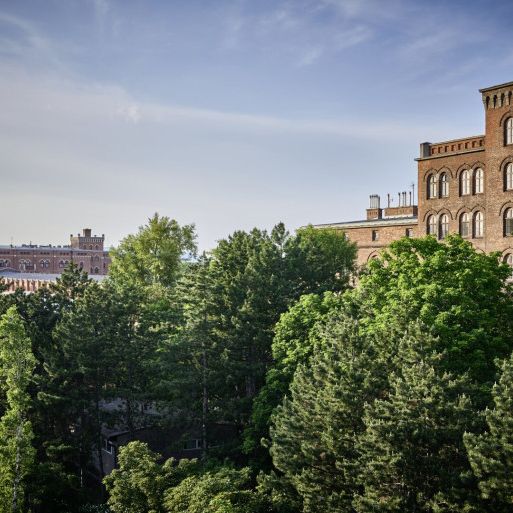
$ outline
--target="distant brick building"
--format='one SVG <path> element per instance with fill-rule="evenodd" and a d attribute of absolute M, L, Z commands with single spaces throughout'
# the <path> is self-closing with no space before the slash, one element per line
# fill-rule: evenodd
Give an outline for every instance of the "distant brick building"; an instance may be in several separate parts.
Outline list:
<path fill-rule="evenodd" d="M 46 274 L 44 275 L 60 274 L 72 262 L 91 275 L 107 275 L 110 262 L 109 252 L 104 249 L 104 235 L 99 236 L 91 234 L 91 229 L 85 228 L 82 234 L 70 235 L 70 245 L 62 246 L 22 244 L 21 246 L 5 245 L 0 245 L 0 273 Z"/>
<path fill-rule="evenodd" d="M 485 110 L 485 134 L 436 143 L 421 143 L 420 156 L 416 160 L 418 164 L 418 199 L 416 207 L 413 193 L 400 193 L 397 206 L 391 206 L 390 195 L 386 208 L 382 209 L 379 195 L 372 196 L 365 220 L 317 225 L 318 228 L 331 227 L 343 230 L 358 246 L 358 263 L 363 264 L 375 256 L 392 241 L 404 236 L 413 237 L 431 234 L 442 240 L 449 233 L 459 233 L 478 249 L 486 252 L 499 251 L 504 261 L 513 266 L 513 82 L 480 90 Z"/>

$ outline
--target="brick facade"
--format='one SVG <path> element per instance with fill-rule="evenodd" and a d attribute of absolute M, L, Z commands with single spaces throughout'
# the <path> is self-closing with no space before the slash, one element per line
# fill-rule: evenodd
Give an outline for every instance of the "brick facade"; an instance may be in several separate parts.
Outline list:
<path fill-rule="evenodd" d="M 0 246 L 0 272 L 12 272 L 46 274 L 60 274 L 71 261 L 91 275 L 107 275 L 110 262 L 109 252 L 104 249 L 104 236 L 91 235 L 91 229 L 84 229 L 82 234 L 70 235 L 70 246 L 46 246 L 24 245 L 18 246 L 8 245 Z"/>
<path fill-rule="evenodd" d="M 421 143 L 420 148 L 420 157 L 416 159 L 418 166 L 418 208 L 407 201 L 406 193 L 400 194 L 398 207 L 380 209 L 378 195 L 371 196 L 371 208 L 367 210 L 367 219 L 362 221 L 336 223 L 316 226 L 341 229 L 358 245 L 358 264 L 364 264 L 392 241 L 405 236 L 422 236 L 431 233 L 441 240 L 448 233 L 459 233 L 472 242 L 475 247 L 486 252 L 499 251 L 506 262 L 513 263 L 513 209 L 513 187 L 513 82 L 480 90 L 485 110 L 485 134 L 437 143 Z M 512 221 L 507 221 L 508 214 L 512 216 Z"/>

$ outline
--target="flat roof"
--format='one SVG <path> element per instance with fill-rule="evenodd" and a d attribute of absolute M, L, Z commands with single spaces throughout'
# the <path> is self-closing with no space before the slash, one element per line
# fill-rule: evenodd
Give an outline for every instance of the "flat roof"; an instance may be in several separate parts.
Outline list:
<path fill-rule="evenodd" d="M 488 87 L 481 89 L 479 89 L 479 92 L 482 93 L 505 87 L 513 86 L 513 82 L 509 82 L 505 83 Z"/>
<path fill-rule="evenodd" d="M 33 273 L 10 271 L 4 271 L 0 270 L 0 278 L 33 280 L 48 281 L 54 282 L 61 277 L 61 274 L 55 273 Z M 95 281 L 99 282 L 105 279 L 107 275 L 89 275 L 88 277 Z"/>
<path fill-rule="evenodd" d="M 104 248 L 105 249 L 92 250 L 90 249 L 72 248 L 68 246 L 60 246 L 62 247 L 54 246 L 18 246 L 4 245 L 0 245 L 0 250 L 9 250 L 32 251 L 52 251 L 83 252 L 90 252 L 94 253 L 99 251 L 108 252 L 108 250 Z"/>
<path fill-rule="evenodd" d="M 395 217 L 380 219 L 362 220 L 342 222 L 312 225 L 316 228 L 349 228 L 372 227 L 393 226 L 397 226 L 413 224 L 417 224 L 419 218 L 415 216 L 405 216 L 403 217 Z"/>

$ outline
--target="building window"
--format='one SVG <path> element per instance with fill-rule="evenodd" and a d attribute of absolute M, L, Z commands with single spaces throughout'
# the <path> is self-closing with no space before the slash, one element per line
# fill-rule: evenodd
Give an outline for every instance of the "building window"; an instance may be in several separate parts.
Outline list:
<path fill-rule="evenodd" d="M 468 213 L 463 213 L 460 218 L 460 235 L 463 237 L 469 237 L 470 235 L 470 214 Z"/>
<path fill-rule="evenodd" d="M 513 208 L 509 208 L 505 211 L 504 216 L 504 235 L 507 236 L 513 236 Z"/>
<path fill-rule="evenodd" d="M 110 454 L 113 454 L 114 452 L 114 446 L 109 440 L 105 439 L 103 441 L 103 445 L 102 449 L 106 452 Z"/>
<path fill-rule="evenodd" d="M 428 217 L 427 227 L 427 231 L 429 235 L 431 235 L 436 236 L 437 232 L 437 221 L 435 216 L 433 215 L 432 215 Z"/>
<path fill-rule="evenodd" d="M 483 193 L 484 189 L 484 174 L 483 169 L 479 168 L 475 171 L 474 180 L 474 193 L 477 194 Z"/>
<path fill-rule="evenodd" d="M 405 236 L 408 238 L 412 238 L 413 236 L 413 228 L 407 228 L 405 231 Z"/>
<path fill-rule="evenodd" d="M 447 173 L 442 173 L 440 176 L 440 197 L 448 197 L 449 195 L 449 186 L 448 177 Z"/>
<path fill-rule="evenodd" d="M 379 239 L 379 234 L 378 230 L 372 230 L 372 241 L 378 241 Z"/>
<path fill-rule="evenodd" d="M 48 260 L 41 260 L 40 263 L 40 267 L 44 269 L 48 268 L 50 263 Z"/>
<path fill-rule="evenodd" d="M 510 145 L 508 144 L 513 144 L 513 117 L 511 117 L 506 120 L 505 127 L 505 144 Z"/>
<path fill-rule="evenodd" d="M 503 259 L 503 262 L 508 265 L 511 269 L 513 275 L 513 253 L 508 253 L 510 254 L 505 255 Z"/>
<path fill-rule="evenodd" d="M 475 238 L 479 238 L 483 237 L 484 229 L 484 216 L 482 212 L 477 212 L 474 217 L 474 236 Z"/>
<path fill-rule="evenodd" d="M 513 190 L 513 163 L 508 163 L 505 169 L 505 189 L 508 190 Z"/>
<path fill-rule="evenodd" d="M 97 274 L 99 274 L 99 268 L 97 267 L 94 268 L 94 273 Z"/>
<path fill-rule="evenodd" d="M 471 192 L 471 175 L 470 170 L 465 170 L 461 173 L 460 178 L 460 194 L 463 195 L 469 195 Z"/>
<path fill-rule="evenodd" d="M 63 260 L 60 260 L 58 266 L 59 264 L 59 268 L 63 268 L 65 264 Z"/>
<path fill-rule="evenodd" d="M 447 215 L 448 214 L 444 214 L 440 216 L 439 225 L 439 239 L 445 239 L 448 234 L 449 228 L 449 219 Z"/>
<path fill-rule="evenodd" d="M 187 440 L 183 442 L 183 450 L 197 450 L 202 448 L 202 444 L 200 439 L 193 439 L 191 440 Z"/>
<path fill-rule="evenodd" d="M 82 269 L 83 269 L 84 265 L 84 263 L 82 260 L 79 264 L 79 268 Z"/>
<path fill-rule="evenodd" d="M 437 187 L 436 176 L 431 174 L 428 178 L 428 199 L 436 198 L 437 196 Z"/>

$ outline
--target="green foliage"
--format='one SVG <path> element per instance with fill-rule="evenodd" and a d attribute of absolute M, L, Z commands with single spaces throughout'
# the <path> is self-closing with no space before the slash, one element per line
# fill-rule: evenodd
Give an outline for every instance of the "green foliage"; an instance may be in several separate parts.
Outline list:
<path fill-rule="evenodd" d="M 169 489 L 165 495 L 164 505 L 166 513 L 263 513 L 270 510 L 266 500 L 256 492 L 251 490 L 251 478 L 249 468 L 238 470 L 226 467 L 221 468 L 185 478 L 176 486 Z"/>
<path fill-rule="evenodd" d="M 487 255 L 476 251 L 470 243 L 457 236 L 449 236 L 442 244 L 431 237 L 420 239 L 402 239 L 391 244 L 381 257 L 370 262 L 368 272 L 362 276 L 359 287 L 347 297 L 368 332 L 375 333 L 393 323 L 401 322 L 405 325 L 412 320 L 419 319 L 425 326 L 429 326 L 436 339 L 436 349 L 444 353 L 444 363 L 447 369 L 459 374 L 469 371 L 470 377 L 490 386 L 495 375 L 494 358 L 507 356 L 513 347 L 513 302 L 511 298 L 511 286 L 505 282 L 511 274 L 506 265 L 500 263 L 496 254 Z"/>
<path fill-rule="evenodd" d="M 303 511 L 307 513 L 320 511 L 331 512 L 351 511 L 352 498 L 358 488 L 357 477 L 357 436 L 364 430 L 363 417 L 364 405 L 372 400 L 385 386 L 383 382 L 386 378 L 374 346 L 368 338 L 360 336 L 357 322 L 349 317 L 341 315 L 331 320 L 323 336 L 322 350 L 316 351 L 308 364 L 299 366 L 290 387 L 291 393 L 277 410 L 272 419 L 270 452 L 275 466 L 293 486 L 303 500 Z"/>
<path fill-rule="evenodd" d="M 31 404 L 31 400 L 28 389 L 35 364 L 35 359 L 31 349 L 31 341 L 27 336 L 23 322 L 16 309 L 13 305 L 7 311 L 0 320 L 0 373 L 2 386 L 6 393 L 7 408 L 0 421 L 0 505 L 1 511 L 16 513 L 25 511 L 24 494 L 26 484 L 24 480 L 33 465 L 34 455 L 34 450 L 31 444 L 33 437 L 32 426 L 28 418 L 28 412 Z"/>
<path fill-rule="evenodd" d="M 486 510 L 492 512 L 509 512 L 513 506 L 513 355 L 501 363 L 501 373 L 499 382 L 493 386 L 493 408 L 486 410 L 486 421 L 488 428 L 486 433 L 478 435 L 468 433 L 465 437 L 465 444 L 467 448 L 472 468 L 479 481 L 479 488 L 483 497 L 486 501 Z"/>
<path fill-rule="evenodd" d="M 282 314 L 279 321 L 275 327 L 275 334 L 272 344 L 272 353 L 274 364 L 267 372 L 265 384 L 253 402 L 252 423 L 245 433 L 244 451 L 248 452 L 256 450 L 261 438 L 267 437 L 271 414 L 287 393 L 295 371 L 298 365 L 307 363 L 319 338 L 319 327 L 323 325 L 331 313 L 341 308 L 342 304 L 341 296 L 332 292 L 326 292 L 322 295 L 312 294 L 305 295 L 286 312 Z"/>
<path fill-rule="evenodd" d="M 180 267 L 181 258 L 186 253 L 196 253 L 194 225 L 188 225 L 181 227 L 176 221 L 156 214 L 148 220 L 148 224 L 140 227 L 137 234 L 128 236 L 122 240 L 118 248 L 110 251 L 112 262 L 109 271 L 110 277 L 116 282 L 126 284 L 133 284 L 140 287 L 155 285 L 169 287 L 175 283 Z"/>
<path fill-rule="evenodd" d="M 108 503 L 113 513 L 158 513 L 163 512 L 162 506 L 163 496 L 166 484 L 166 478 L 163 468 L 158 464 L 159 455 L 150 451 L 146 445 L 140 442 L 134 441 L 121 448 L 118 458 L 119 467 L 103 480 L 109 493 Z"/>
<path fill-rule="evenodd" d="M 417 327 L 413 326 L 409 334 L 403 338 L 399 347 L 397 370 L 392 371 L 389 377 L 389 392 L 382 398 L 378 398 L 366 405 L 363 417 L 365 429 L 358 439 L 359 484 L 363 487 L 354 500 L 354 506 L 359 513 L 381 512 L 454 511 L 470 511 L 476 497 L 476 489 L 463 443 L 463 432 L 478 429 L 480 418 L 473 407 L 469 397 L 473 389 L 465 376 L 455 377 L 440 370 L 440 356 L 432 352 L 434 341 Z"/>

